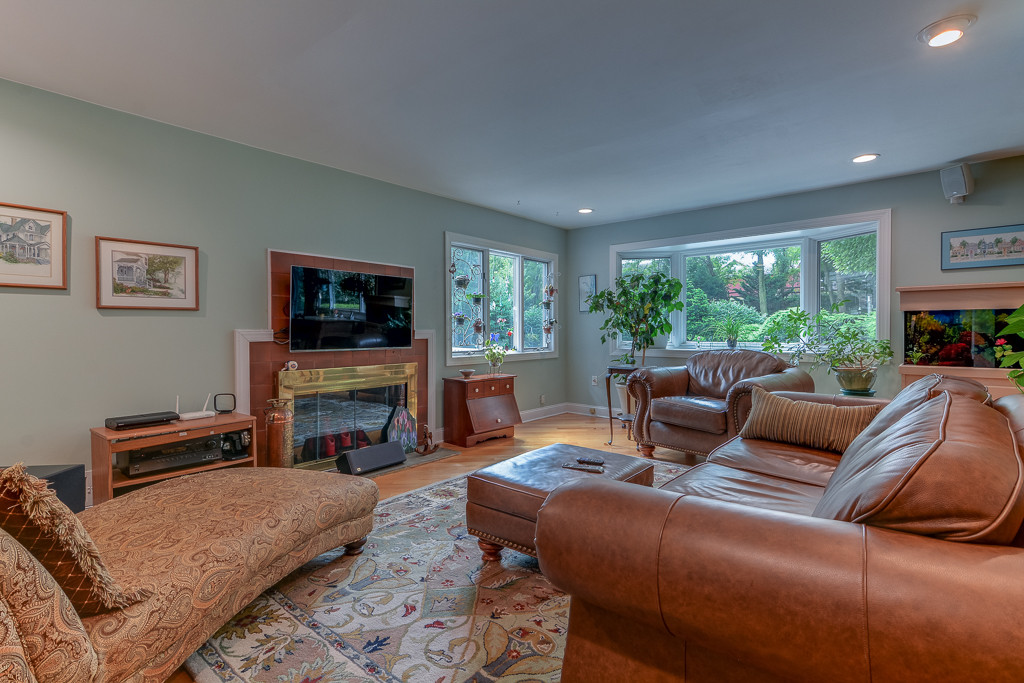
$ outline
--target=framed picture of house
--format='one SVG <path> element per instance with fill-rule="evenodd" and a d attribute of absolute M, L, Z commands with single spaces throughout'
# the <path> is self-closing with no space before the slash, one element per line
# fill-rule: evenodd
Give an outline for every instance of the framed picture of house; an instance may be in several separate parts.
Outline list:
<path fill-rule="evenodd" d="M 96 237 L 97 275 L 97 308 L 195 310 L 199 310 L 198 285 L 198 247 L 104 237 Z"/>
<path fill-rule="evenodd" d="M 997 227 L 943 232 L 941 244 L 941 266 L 942 270 L 966 268 L 1020 265 L 1024 265 L 1024 224 Z"/>
<path fill-rule="evenodd" d="M 63 211 L 0 203 L 0 286 L 63 289 L 67 289 L 67 213 Z"/>

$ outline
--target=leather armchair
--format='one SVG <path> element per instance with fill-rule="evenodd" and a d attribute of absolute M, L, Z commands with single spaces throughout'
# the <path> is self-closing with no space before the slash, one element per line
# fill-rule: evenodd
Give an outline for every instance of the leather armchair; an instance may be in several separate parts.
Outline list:
<path fill-rule="evenodd" d="M 752 387 L 759 386 L 769 392 L 782 391 L 813 392 L 813 379 L 803 370 L 790 366 L 773 355 L 758 350 L 724 349 L 694 353 L 682 367 L 645 368 L 632 372 L 627 380 L 627 390 L 636 402 L 633 432 L 641 453 L 650 458 L 656 445 L 703 457 L 740 432 L 750 412 Z"/>

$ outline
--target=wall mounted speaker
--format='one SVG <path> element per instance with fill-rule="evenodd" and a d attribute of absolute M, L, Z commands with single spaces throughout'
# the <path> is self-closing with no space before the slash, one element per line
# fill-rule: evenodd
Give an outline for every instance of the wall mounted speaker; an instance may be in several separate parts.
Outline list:
<path fill-rule="evenodd" d="M 952 203 L 962 203 L 967 195 L 973 192 L 974 184 L 969 165 L 965 162 L 955 166 L 940 169 L 940 179 L 945 197 Z"/>

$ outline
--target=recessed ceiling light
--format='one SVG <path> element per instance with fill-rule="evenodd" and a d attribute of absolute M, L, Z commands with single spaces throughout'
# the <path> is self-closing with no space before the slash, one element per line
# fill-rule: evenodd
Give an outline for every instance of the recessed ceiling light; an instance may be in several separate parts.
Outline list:
<path fill-rule="evenodd" d="M 864 163 L 876 160 L 880 155 L 876 153 L 869 153 L 857 156 L 852 159 L 852 163 Z"/>
<path fill-rule="evenodd" d="M 580 208 L 579 210 L 578 208 L 578 213 L 583 214 L 589 214 L 595 211 L 591 208 Z"/>
<path fill-rule="evenodd" d="M 973 15 L 957 15 L 932 23 L 917 34 L 918 40 L 932 47 L 939 47 L 948 45 L 960 39 L 968 27 L 972 25 L 978 18 Z"/>

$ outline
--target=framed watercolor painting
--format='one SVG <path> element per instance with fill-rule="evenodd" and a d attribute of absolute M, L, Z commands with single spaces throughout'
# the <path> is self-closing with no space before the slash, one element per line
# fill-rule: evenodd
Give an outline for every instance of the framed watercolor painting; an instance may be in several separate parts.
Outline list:
<path fill-rule="evenodd" d="M 0 286 L 63 289 L 67 289 L 67 213 L 63 211 L 0 203 Z"/>
<path fill-rule="evenodd" d="M 952 269 L 1016 265 L 1024 265 L 1024 224 L 997 227 L 943 232 L 941 236 L 941 269 L 946 270 Z"/>
<path fill-rule="evenodd" d="M 596 292 L 596 274 L 584 275 L 579 276 L 579 312 L 589 312 L 589 305 L 586 300 Z"/>
<path fill-rule="evenodd" d="M 97 275 L 97 308 L 132 309 L 199 310 L 198 285 L 198 247 L 102 237 L 96 237 Z"/>

